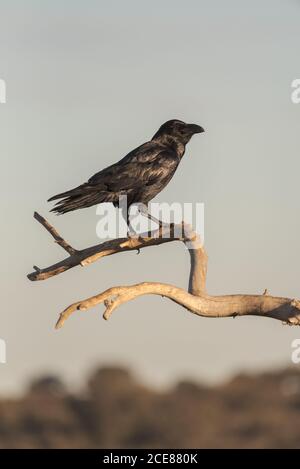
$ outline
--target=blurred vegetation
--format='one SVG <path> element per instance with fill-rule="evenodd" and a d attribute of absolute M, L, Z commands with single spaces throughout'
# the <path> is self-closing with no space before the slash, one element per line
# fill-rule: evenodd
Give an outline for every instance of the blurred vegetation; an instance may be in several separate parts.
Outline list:
<path fill-rule="evenodd" d="M 75 394 L 70 392 L 56 376 L 45 376 L 32 382 L 24 396 L 19 399 L 0 399 L 0 448 L 230 448 L 300 448 L 300 371 L 295 368 L 257 375 L 240 375 L 228 382 L 218 386 L 210 387 L 187 381 L 180 382 L 173 388 L 165 392 L 158 392 L 147 388 L 136 382 L 127 370 L 114 367 L 98 369 L 88 380 L 85 391 Z"/>

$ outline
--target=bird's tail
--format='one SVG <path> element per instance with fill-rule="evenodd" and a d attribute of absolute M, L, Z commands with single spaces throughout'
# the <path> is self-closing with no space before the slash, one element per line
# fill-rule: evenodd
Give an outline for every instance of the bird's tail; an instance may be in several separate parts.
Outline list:
<path fill-rule="evenodd" d="M 76 188 L 56 195 L 48 199 L 48 202 L 59 199 L 63 199 L 58 201 L 52 209 L 51 212 L 54 212 L 58 214 L 63 214 L 67 212 L 83 208 L 86 208 L 99 203 L 106 202 L 112 202 L 112 195 L 106 191 L 102 191 L 96 190 L 87 183 Z"/>

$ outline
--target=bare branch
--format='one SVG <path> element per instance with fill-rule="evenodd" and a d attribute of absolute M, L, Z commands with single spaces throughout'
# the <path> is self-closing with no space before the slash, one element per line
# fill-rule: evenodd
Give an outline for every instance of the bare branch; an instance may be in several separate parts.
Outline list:
<path fill-rule="evenodd" d="M 178 225 L 173 224 L 163 225 L 156 231 L 150 235 L 146 233 L 138 236 L 111 240 L 82 250 L 74 250 L 44 218 L 35 213 L 34 217 L 47 229 L 54 238 L 56 242 L 70 254 L 66 259 L 44 269 L 34 266 L 35 271 L 28 275 L 29 280 L 43 280 L 58 274 L 78 265 L 85 266 L 103 257 L 122 252 L 134 250 L 179 240 L 185 243 L 190 255 L 190 274 L 188 291 L 169 284 L 148 282 L 134 285 L 113 287 L 99 294 L 72 304 L 61 313 L 55 328 L 60 328 L 72 313 L 78 310 L 83 311 L 104 302 L 105 307 L 104 318 L 108 319 L 114 310 L 122 304 L 141 296 L 151 294 L 166 297 L 197 315 L 207 317 L 231 317 L 251 315 L 276 319 L 291 325 L 300 325 L 300 300 L 270 296 L 266 288 L 262 295 L 238 295 L 210 296 L 206 294 L 207 255 L 198 235 L 193 231 L 191 227 L 183 223 Z"/>
<path fill-rule="evenodd" d="M 99 294 L 72 304 L 61 313 L 56 324 L 56 328 L 61 328 L 70 315 L 77 310 L 84 311 L 104 302 L 106 308 L 103 317 L 107 320 L 115 309 L 121 305 L 140 296 L 151 294 L 166 297 L 185 308 L 189 311 L 200 316 L 213 318 L 242 316 L 251 315 L 276 319 L 291 325 L 300 325 L 300 301 L 287 298 L 275 297 L 264 295 L 236 295 L 214 296 L 197 296 L 189 293 L 183 289 L 168 284 L 158 283 L 147 282 L 129 286 L 121 286 L 113 287 Z"/>
<path fill-rule="evenodd" d="M 45 228 L 52 236 L 55 240 L 56 243 L 58 244 L 66 251 L 71 255 L 75 254 L 76 250 L 66 241 L 62 238 L 53 226 L 44 218 L 36 212 L 34 212 L 34 218 L 45 227 Z"/>
<path fill-rule="evenodd" d="M 39 214 L 35 212 L 34 218 L 40 222 L 51 234 L 55 238 L 56 242 L 69 252 L 70 256 L 57 263 L 42 269 L 34 267 L 35 271 L 27 275 L 28 279 L 32 281 L 43 280 L 59 274 L 79 265 L 84 266 L 88 265 L 104 257 L 114 254 L 127 251 L 138 250 L 143 248 L 180 240 L 183 241 L 182 235 L 185 229 L 188 234 L 186 240 L 191 236 L 188 225 L 177 225 L 173 224 L 161 227 L 157 230 L 153 232 L 151 237 L 147 232 L 135 237 L 119 238 L 100 243 L 96 245 L 80 250 L 76 250 L 69 245 L 59 234 L 53 226 Z"/>
<path fill-rule="evenodd" d="M 198 234 L 194 232 L 190 226 L 187 230 L 185 225 L 185 230 L 186 236 L 185 243 L 187 244 L 190 256 L 190 271 L 188 292 L 194 295 L 198 296 L 206 294 L 206 285 L 207 267 L 208 257 Z"/>

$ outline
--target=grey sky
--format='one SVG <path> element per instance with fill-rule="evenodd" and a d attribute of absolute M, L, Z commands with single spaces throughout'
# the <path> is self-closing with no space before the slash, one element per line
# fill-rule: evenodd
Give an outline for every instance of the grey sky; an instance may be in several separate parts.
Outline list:
<path fill-rule="evenodd" d="M 204 125 L 206 133 L 192 139 L 178 173 L 155 201 L 205 202 L 205 241 L 209 256 L 208 288 L 211 293 L 258 293 L 267 287 L 272 294 L 300 297 L 299 200 L 300 105 L 291 104 L 291 80 L 300 77 L 299 61 L 300 37 L 299 27 L 300 5 L 298 1 L 261 0 L 143 1 L 0 1 L 0 77 L 7 82 L 7 104 L 0 104 L 0 130 L 2 227 L 1 258 L 2 286 L 0 336 L 7 341 L 8 364 L 0 366 L 0 392 L 17 391 L 29 376 L 46 370 L 60 373 L 73 383 L 95 365 L 114 362 L 131 367 L 142 378 L 155 385 L 166 385 L 180 376 L 217 381 L 237 371 L 260 369 L 290 363 L 291 340 L 300 336 L 300 329 L 283 326 L 275 321 L 252 318 L 211 320 L 195 317 L 169 301 L 153 297 L 144 297 L 119 309 L 108 323 L 103 321 L 101 308 L 76 314 L 60 332 L 53 329 L 58 313 L 71 302 L 99 292 L 110 286 L 149 280 L 164 281 L 186 286 L 189 267 L 187 254 L 182 246 L 175 244 L 145 250 L 138 256 L 132 253 L 110 257 L 85 269 L 76 269 L 44 282 L 30 283 L 25 277 L 34 265 L 46 266 L 64 255 L 32 217 L 34 209 L 47 216 L 71 243 L 79 247 L 97 242 L 95 229 L 97 221 L 95 207 L 60 217 L 48 214 L 47 197 L 73 187 L 150 137 L 162 122 L 173 117 Z"/>

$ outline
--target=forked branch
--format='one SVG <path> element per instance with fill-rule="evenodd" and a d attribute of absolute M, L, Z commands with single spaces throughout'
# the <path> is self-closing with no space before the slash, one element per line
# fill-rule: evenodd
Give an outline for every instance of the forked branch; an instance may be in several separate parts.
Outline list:
<path fill-rule="evenodd" d="M 134 238 L 115 239 L 81 250 L 76 250 L 69 245 L 47 221 L 36 213 L 35 218 L 47 229 L 59 245 L 69 253 L 69 257 L 58 263 L 43 269 L 35 267 L 35 271 L 27 276 L 31 280 L 42 280 L 65 271 L 77 265 L 87 265 L 103 257 L 125 251 L 136 250 L 173 241 L 183 241 L 189 250 L 191 261 L 189 287 L 187 291 L 172 285 L 162 283 L 146 282 L 128 286 L 119 286 L 113 287 L 99 294 L 72 304 L 61 313 L 55 327 L 60 328 L 73 312 L 86 310 L 102 303 L 105 305 L 104 319 L 108 319 L 116 308 L 123 304 L 140 296 L 151 294 L 166 297 L 185 308 L 190 312 L 203 317 L 231 317 L 252 315 L 276 319 L 291 325 L 300 325 L 300 301 L 295 299 L 270 296 L 266 290 L 260 295 L 236 295 L 210 296 L 206 294 L 207 255 L 198 235 L 187 225 L 164 225 L 158 230 L 151 234 L 144 234 Z"/>
<path fill-rule="evenodd" d="M 186 226 L 172 224 L 167 226 L 162 227 L 151 234 L 145 233 L 135 237 L 119 238 L 100 243 L 96 245 L 80 250 L 75 249 L 59 235 L 55 228 L 51 226 L 51 224 L 35 211 L 34 217 L 52 236 L 57 244 L 59 244 L 63 249 L 69 253 L 69 256 L 62 260 L 45 268 L 40 268 L 34 265 L 34 272 L 27 275 L 28 279 L 32 281 L 44 280 L 64 272 L 76 266 L 85 266 L 94 262 L 104 257 L 117 253 L 134 250 L 138 251 L 142 248 L 161 244 L 174 241 L 183 240 L 182 235 L 183 229 L 188 230 Z"/>

